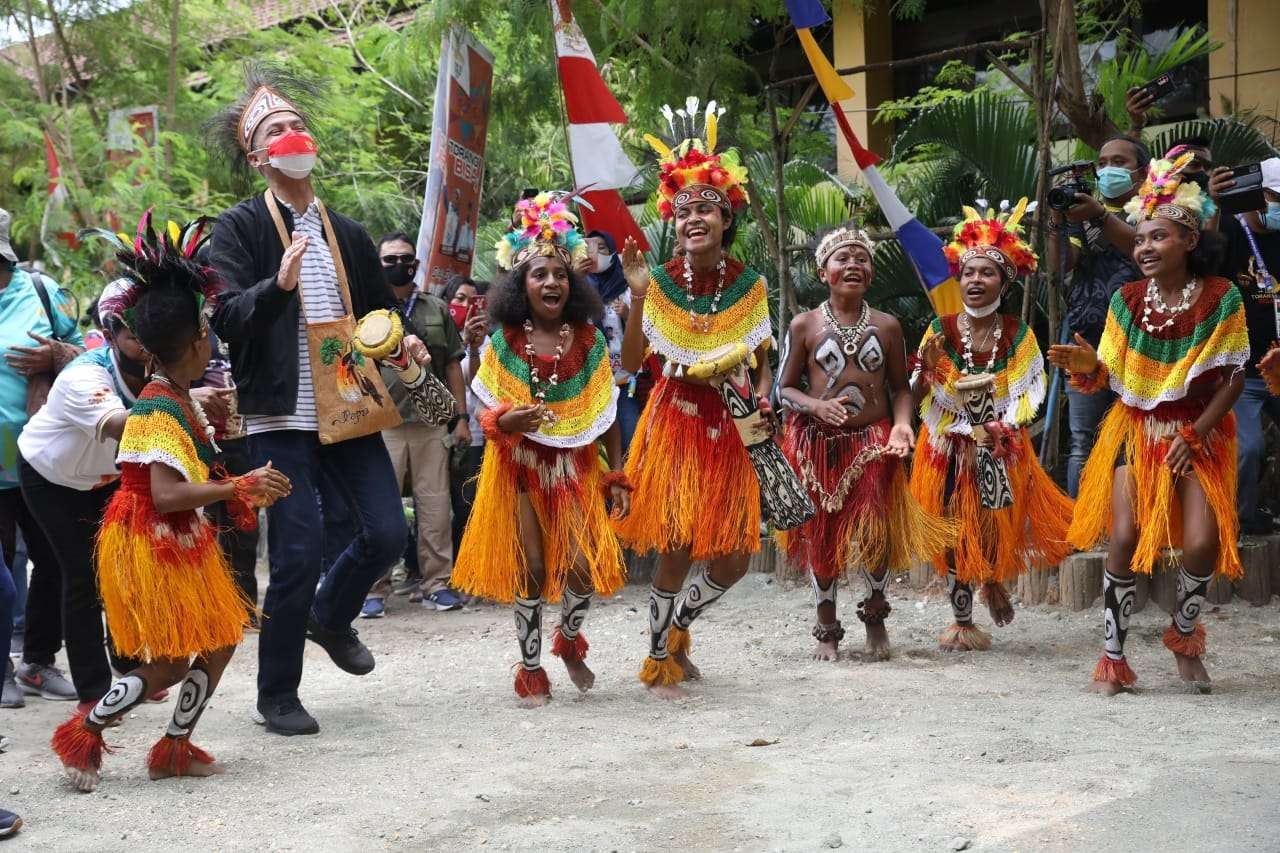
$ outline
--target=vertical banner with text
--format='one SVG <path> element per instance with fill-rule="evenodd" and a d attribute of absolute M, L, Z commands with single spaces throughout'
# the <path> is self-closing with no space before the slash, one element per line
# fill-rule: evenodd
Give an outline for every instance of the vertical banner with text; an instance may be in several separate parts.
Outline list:
<path fill-rule="evenodd" d="M 492 85 L 493 55 L 466 30 L 455 26 L 444 35 L 435 97 L 429 167 L 417 248 L 420 267 L 418 282 L 421 289 L 439 291 L 454 274 L 469 275 L 472 263 L 484 170 L 484 155 Z"/>

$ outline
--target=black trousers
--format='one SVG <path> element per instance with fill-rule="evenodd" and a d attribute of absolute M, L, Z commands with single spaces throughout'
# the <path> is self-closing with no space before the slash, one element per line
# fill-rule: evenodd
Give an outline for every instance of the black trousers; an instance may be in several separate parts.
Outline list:
<path fill-rule="evenodd" d="M 5 565 L 14 571 L 17 530 L 22 531 L 32 568 L 28 580 L 23 659 L 28 662 L 51 666 L 62 644 L 61 595 L 61 577 L 57 562 L 44 534 L 28 509 L 20 488 L 0 489 L 0 546 L 3 550 Z"/>
<path fill-rule="evenodd" d="M 114 485 L 82 491 L 51 483 L 21 458 L 18 467 L 22 493 L 31 517 L 37 522 L 43 543 L 53 556 L 52 565 L 34 567 L 28 600 L 28 626 L 42 624 L 60 618 L 72 680 L 81 701 L 95 701 L 105 695 L 112 682 L 111 664 L 121 673 L 137 668 L 138 662 L 109 653 L 97 585 L 94 555 L 95 539 L 106 505 L 118 486 Z M 33 646 L 30 626 L 24 657 L 29 662 L 51 665 L 57 647 Z M 52 578 L 60 593 L 56 597 L 36 596 L 37 585 Z M 33 556 L 36 552 L 35 544 L 24 525 L 23 531 Z"/>
<path fill-rule="evenodd" d="M 484 445 L 466 447 L 463 458 L 450 467 L 450 491 L 452 510 L 452 535 L 454 554 L 457 554 L 476 494 L 477 478 L 483 458 Z"/>
<path fill-rule="evenodd" d="M 218 542 L 233 570 L 236 582 L 247 598 L 256 604 L 258 600 L 258 586 L 255 572 L 259 539 L 259 528 L 247 533 L 236 528 L 226 508 L 226 502 L 218 502 L 205 507 L 205 514 L 218 530 Z M 247 439 L 220 439 L 219 444 L 222 451 L 214 463 L 223 465 L 231 476 L 239 476 L 253 469 L 248 452 Z"/>

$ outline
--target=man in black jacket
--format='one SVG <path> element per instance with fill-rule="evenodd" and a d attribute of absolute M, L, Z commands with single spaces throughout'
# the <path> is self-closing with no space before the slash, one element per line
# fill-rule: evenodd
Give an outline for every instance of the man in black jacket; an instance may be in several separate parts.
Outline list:
<path fill-rule="evenodd" d="M 234 380 L 253 458 L 283 471 L 294 485 L 293 493 L 268 509 L 269 582 L 264 599 L 259 654 L 257 717 L 272 731 L 286 735 L 318 733 L 320 727 L 299 701 L 305 638 L 319 643 L 341 669 L 360 676 L 374 669 L 374 659 L 351 626 L 372 583 L 399 559 L 407 533 L 392 465 L 379 434 L 321 445 L 305 324 L 337 319 L 345 314 L 333 258 L 310 179 L 316 149 L 297 95 L 306 85 L 274 68 L 251 65 L 246 70 L 246 94 L 238 103 L 222 111 L 210 126 L 216 141 L 238 167 L 256 169 L 266 181 L 292 242 L 283 246 L 264 195 L 253 196 L 220 215 L 213 231 L 209 258 L 224 280 L 225 294 L 217 301 L 213 328 L 229 346 Z M 332 211 L 329 219 L 348 278 L 352 310 L 357 319 L 372 309 L 395 306 L 374 247 L 364 227 Z M 322 481 L 344 497 L 358 533 L 330 568 L 323 566 L 323 517 L 317 497 Z M 405 348 L 414 353 L 422 344 L 408 336 Z"/>

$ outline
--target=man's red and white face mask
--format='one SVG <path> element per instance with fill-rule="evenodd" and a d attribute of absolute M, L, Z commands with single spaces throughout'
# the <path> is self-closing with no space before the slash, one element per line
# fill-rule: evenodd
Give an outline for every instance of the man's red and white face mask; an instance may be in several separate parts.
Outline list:
<path fill-rule="evenodd" d="M 289 131 L 277 138 L 265 149 L 268 156 L 268 164 L 290 178 L 299 179 L 306 178 L 314 168 L 317 157 L 317 144 L 310 134 L 302 131 Z"/>

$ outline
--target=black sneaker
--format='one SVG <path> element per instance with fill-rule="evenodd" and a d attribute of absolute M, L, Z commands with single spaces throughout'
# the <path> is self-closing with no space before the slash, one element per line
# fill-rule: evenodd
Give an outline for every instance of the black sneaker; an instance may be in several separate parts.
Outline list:
<path fill-rule="evenodd" d="M 312 615 L 308 620 L 307 638 L 320 645 L 340 669 L 353 675 L 365 675 L 372 671 L 375 665 L 374 657 L 367 647 L 359 641 L 357 631 L 351 627 L 341 630 L 334 630 L 321 625 Z"/>
<path fill-rule="evenodd" d="M 264 725 L 269 731 L 286 736 L 319 734 L 319 724 L 305 709 L 296 697 L 275 702 L 265 702 L 260 700 L 253 715 L 254 721 L 260 725 Z"/>

